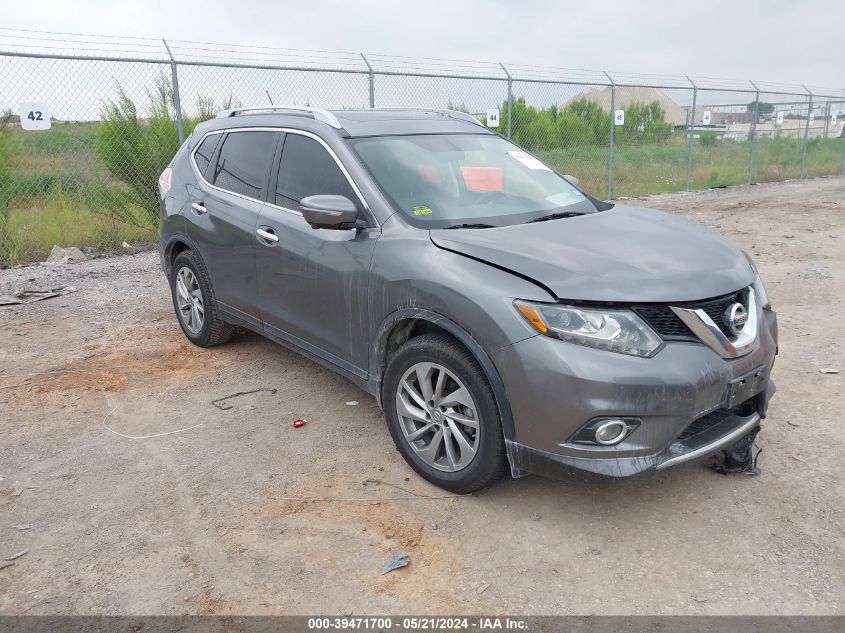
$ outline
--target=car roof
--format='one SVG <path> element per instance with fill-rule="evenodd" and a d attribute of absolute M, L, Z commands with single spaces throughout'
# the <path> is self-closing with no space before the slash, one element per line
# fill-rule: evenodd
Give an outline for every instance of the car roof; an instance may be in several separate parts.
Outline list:
<path fill-rule="evenodd" d="M 341 124 L 348 137 L 380 136 L 385 135 L 453 133 L 493 134 L 489 130 L 473 120 L 467 115 L 446 110 L 433 110 L 372 109 L 368 110 L 345 110 L 332 112 Z"/>
<path fill-rule="evenodd" d="M 293 109 L 279 107 L 235 110 L 224 112 L 216 118 L 201 125 L 201 132 L 237 127 L 255 127 L 259 126 L 288 127 L 314 132 L 325 132 L 328 127 L 343 137 L 350 138 L 395 135 L 468 133 L 473 134 L 494 134 L 467 113 L 446 110 L 396 109 L 324 110 L 303 108 Z"/>

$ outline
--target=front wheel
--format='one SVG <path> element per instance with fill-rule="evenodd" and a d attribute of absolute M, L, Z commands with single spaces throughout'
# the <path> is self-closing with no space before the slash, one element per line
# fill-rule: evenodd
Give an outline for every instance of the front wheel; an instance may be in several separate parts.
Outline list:
<path fill-rule="evenodd" d="M 413 338 L 400 348 L 389 361 L 383 386 L 383 400 L 389 428 L 397 448 L 412 468 L 424 478 L 444 489 L 458 493 L 467 493 L 483 488 L 501 477 L 505 473 L 506 462 L 499 410 L 492 390 L 481 367 L 472 355 L 449 336 L 432 334 Z"/>

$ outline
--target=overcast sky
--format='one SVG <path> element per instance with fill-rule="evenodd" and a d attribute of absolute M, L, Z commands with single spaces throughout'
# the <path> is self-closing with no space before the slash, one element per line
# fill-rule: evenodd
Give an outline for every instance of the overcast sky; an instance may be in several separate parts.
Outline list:
<path fill-rule="evenodd" d="M 845 29 L 845 3 L 841 0 L 720 0 L 685 2 L 679 0 L 560 2 L 531 0 L 470 2 L 434 0 L 403 2 L 399 0 L 310 1 L 264 0 L 41 0 L 37 3 L 7 2 L 3 10 L 3 27 L 142 36 L 314 49 L 367 52 L 441 58 L 503 61 L 575 68 L 604 69 L 628 72 L 739 78 L 844 89 L 843 36 Z"/>

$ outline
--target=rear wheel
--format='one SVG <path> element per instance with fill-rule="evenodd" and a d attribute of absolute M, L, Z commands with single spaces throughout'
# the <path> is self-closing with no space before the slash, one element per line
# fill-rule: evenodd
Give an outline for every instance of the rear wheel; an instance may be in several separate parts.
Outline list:
<path fill-rule="evenodd" d="M 172 265 L 170 283 L 173 302 L 179 323 L 186 337 L 194 344 L 201 347 L 210 347 L 228 342 L 234 335 L 235 328 L 221 319 L 211 289 L 211 285 L 206 269 L 195 253 L 189 250 L 178 254 Z"/>
<path fill-rule="evenodd" d="M 468 493 L 484 487 L 504 475 L 506 463 L 500 417 L 495 398 L 483 371 L 473 356 L 452 338 L 446 335 L 430 334 L 412 339 L 400 348 L 389 361 L 383 386 L 383 401 L 390 431 L 398 449 L 414 470 L 427 480 L 445 489 L 459 493 Z"/>

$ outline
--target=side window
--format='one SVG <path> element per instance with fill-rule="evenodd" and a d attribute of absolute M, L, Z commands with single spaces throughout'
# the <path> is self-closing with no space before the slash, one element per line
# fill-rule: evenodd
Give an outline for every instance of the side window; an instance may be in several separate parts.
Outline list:
<path fill-rule="evenodd" d="M 275 195 L 275 204 L 289 209 L 301 211 L 299 201 L 306 196 L 322 194 L 344 195 L 358 205 L 358 199 L 351 186 L 333 158 L 320 143 L 309 137 L 288 132 L 285 139 L 280 165 Z"/>
<path fill-rule="evenodd" d="M 226 190 L 260 200 L 265 180 L 268 163 L 271 158 L 275 133 L 267 131 L 241 131 L 228 133 L 223 143 L 214 172 L 212 184 Z"/>
<path fill-rule="evenodd" d="M 211 134 L 205 138 L 197 149 L 194 155 L 194 159 L 197 167 L 201 174 L 205 175 L 208 166 L 218 143 L 222 135 L 220 134 Z"/>

